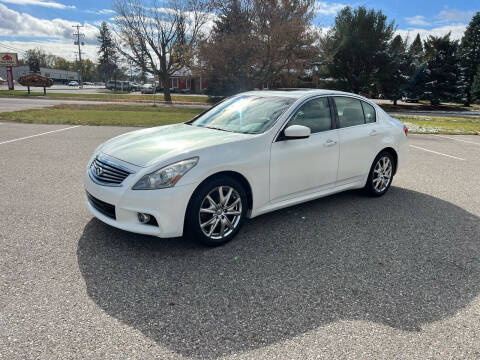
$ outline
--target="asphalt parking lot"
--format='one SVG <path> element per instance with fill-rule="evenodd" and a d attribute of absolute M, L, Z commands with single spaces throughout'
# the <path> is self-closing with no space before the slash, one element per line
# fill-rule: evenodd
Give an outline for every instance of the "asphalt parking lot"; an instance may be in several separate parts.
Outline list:
<path fill-rule="evenodd" d="M 86 209 L 82 179 L 84 167 L 94 149 L 109 137 L 131 130 L 127 128 L 0 123 L 0 359 L 198 359 L 307 359 L 480 358 L 480 136 L 410 135 L 410 159 L 396 176 L 388 194 L 378 199 L 368 198 L 358 191 L 347 192 L 272 213 L 250 220 L 233 242 L 219 248 L 207 249 L 183 239 L 161 239 L 124 232 L 110 227 L 93 218 Z"/>

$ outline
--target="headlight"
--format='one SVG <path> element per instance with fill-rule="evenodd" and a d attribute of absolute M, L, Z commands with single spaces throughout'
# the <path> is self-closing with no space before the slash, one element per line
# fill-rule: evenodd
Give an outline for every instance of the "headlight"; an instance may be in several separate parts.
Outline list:
<path fill-rule="evenodd" d="M 181 177 L 197 164 L 199 159 L 198 157 L 192 158 L 180 161 L 162 168 L 152 173 L 148 174 L 144 176 L 134 185 L 133 190 L 149 190 L 165 188 L 172 187 L 176 184 Z"/>

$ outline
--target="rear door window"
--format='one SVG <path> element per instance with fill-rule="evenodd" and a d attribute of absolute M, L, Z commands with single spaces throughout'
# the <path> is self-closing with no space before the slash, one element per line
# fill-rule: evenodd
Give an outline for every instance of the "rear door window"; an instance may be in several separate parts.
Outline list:
<path fill-rule="evenodd" d="M 338 127 L 342 128 L 360 125 L 364 124 L 365 122 L 364 114 L 361 102 L 357 99 L 346 97 L 334 97 L 335 104 L 337 109 L 338 123 Z"/>

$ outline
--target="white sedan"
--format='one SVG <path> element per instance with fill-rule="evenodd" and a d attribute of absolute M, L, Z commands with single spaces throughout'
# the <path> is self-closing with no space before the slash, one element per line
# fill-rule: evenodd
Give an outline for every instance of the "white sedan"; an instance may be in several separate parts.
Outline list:
<path fill-rule="evenodd" d="M 214 246 L 226 243 L 237 234 L 246 218 L 252 218 L 265 213 L 349 189 L 363 188 L 372 196 L 381 196 L 389 189 L 394 175 L 407 155 L 407 129 L 401 122 L 392 118 L 374 103 L 358 95 L 327 90 L 285 91 L 257 91 L 244 93 L 228 98 L 188 122 L 133 131 L 114 138 L 99 146 L 88 163 L 85 174 L 85 186 L 88 198 L 87 205 L 93 215 L 109 225 L 132 232 L 163 237 L 176 237 L 186 234 L 206 245 Z"/>

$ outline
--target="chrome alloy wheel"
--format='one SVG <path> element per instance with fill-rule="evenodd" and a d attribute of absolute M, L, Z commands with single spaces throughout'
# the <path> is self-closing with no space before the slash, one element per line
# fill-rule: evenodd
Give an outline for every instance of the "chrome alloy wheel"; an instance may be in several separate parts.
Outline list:
<path fill-rule="evenodd" d="M 202 232 L 208 237 L 215 240 L 222 239 L 230 235 L 235 230 L 239 223 L 242 215 L 242 201 L 240 195 L 233 187 L 227 186 L 218 186 L 208 193 L 208 194 L 202 201 L 199 212 L 199 221 Z"/>
<path fill-rule="evenodd" d="M 379 193 L 383 192 L 390 184 L 392 176 L 393 169 L 393 165 L 391 159 L 387 156 L 382 156 L 377 162 L 375 166 L 372 180 L 375 191 Z"/>

